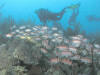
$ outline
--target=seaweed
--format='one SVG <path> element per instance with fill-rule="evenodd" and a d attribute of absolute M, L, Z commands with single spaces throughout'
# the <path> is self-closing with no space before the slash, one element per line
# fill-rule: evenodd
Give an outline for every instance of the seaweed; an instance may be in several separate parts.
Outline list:
<path fill-rule="evenodd" d="M 64 30 L 64 35 L 67 36 L 74 36 L 80 34 L 84 34 L 85 36 L 85 31 L 83 30 L 81 30 L 81 24 L 79 23 L 77 23 L 72 26 L 68 26 L 66 30 Z"/>
<path fill-rule="evenodd" d="M 18 24 L 19 26 L 23 25 L 27 25 L 34 26 L 35 24 L 35 20 L 32 21 L 31 17 L 30 19 L 29 17 L 26 21 L 23 19 L 19 20 Z"/>
<path fill-rule="evenodd" d="M 64 36 L 66 37 L 75 35 L 74 34 L 74 33 L 73 29 L 69 26 L 69 28 L 68 26 L 66 30 L 64 30 Z"/>
<path fill-rule="evenodd" d="M 55 22 L 54 21 L 53 26 L 56 27 L 61 30 L 64 30 L 62 24 L 59 22 Z"/>
<path fill-rule="evenodd" d="M 10 32 L 11 32 L 11 28 L 15 23 L 15 21 L 13 17 L 11 16 L 7 16 L 9 17 L 2 19 L 4 18 L 1 18 L 2 14 L 1 12 L 0 15 L 1 20 L 3 20 L 0 24 L 0 31 L 1 33 L 0 34 L 6 34 Z M 5 3 L 3 3 L 0 7 L 0 11 L 5 5 Z"/>
<path fill-rule="evenodd" d="M 9 18 L 5 18 L 0 26 L 1 35 L 2 33 L 3 35 L 8 33 L 12 31 L 11 27 L 15 24 L 15 21 L 13 17 L 11 16 L 7 17 Z"/>
<path fill-rule="evenodd" d="M 92 32 L 85 36 L 89 39 L 89 41 L 95 40 L 96 45 L 97 44 L 100 44 L 100 31 L 97 31 L 93 33 Z"/>

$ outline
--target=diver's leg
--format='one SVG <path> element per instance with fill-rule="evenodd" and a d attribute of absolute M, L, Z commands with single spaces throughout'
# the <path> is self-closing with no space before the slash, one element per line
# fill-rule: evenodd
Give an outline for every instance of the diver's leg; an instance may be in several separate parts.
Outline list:
<path fill-rule="evenodd" d="M 75 16 L 76 13 L 74 8 L 71 16 L 68 22 L 69 25 L 74 25 L 75 19 L 76 14 Z"/>
<path fill-rule="evenodd" d="M 73 19 L 73 23 L 76 24 L 77 22 L 76 23 L 77 17 L 79 14 L 79 8 L 77 8 L 73 10 L 73 16 L 74 14 Z"/>
<path fill-rule="evenodd" d="M 79 8 L 76 8 L 76 16 L 80 15 L 79 14 Z"/>

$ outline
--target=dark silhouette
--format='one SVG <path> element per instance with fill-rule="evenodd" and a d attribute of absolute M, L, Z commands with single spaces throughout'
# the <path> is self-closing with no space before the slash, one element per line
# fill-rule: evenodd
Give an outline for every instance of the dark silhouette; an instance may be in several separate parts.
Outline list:
<path fill-rule="evenodd" d="M 77 17 L 79 14 L 79 8 L 75 8 L 74 10 L 73 8 L 73 12 L 68 22 L 69 25 L 74 25 L 76 22 Z"/>
<path fill-rule="evenodd" d="M 83 34 L 81 33 L 85 31 L 81 30 L 81 24 L 79 23 L 74 24 L 71 28 L 71 26 L 68 26 L 66 30 L 64 30 L 64 35 L 65 37 L 78 35 L 79 34 Z M 85 33 L 84 34 L 85 36 Z"/>
<path fill-rule="evenodd" d="M 44 25 L 49 21 L 57 21 L 61 20 L 65 12 L 66 8 L 64 8 L 61 12 L 57 13 L 52 12 L 47 9 L 42 8 L 34 12 L 38 15 L 38 16 L 40 20 Z"/>
<path fill-rule="evenodd" d="M 96 17 L 95 15 L 89 15 L 91 16 L 87 16 L 88 21 L 90 22 L 97 21 L 95 22 L 100 22 L 100 17 Z"/>

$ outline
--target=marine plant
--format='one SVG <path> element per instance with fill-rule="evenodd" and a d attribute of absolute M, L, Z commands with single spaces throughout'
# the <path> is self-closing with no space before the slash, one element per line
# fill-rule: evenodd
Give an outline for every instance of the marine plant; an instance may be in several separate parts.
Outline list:
<path fill-rule="evenodd" d="M 72 36 L 74 35 L 74 31 L 73 30 L 69 25 L 65 31 L 64 29 L 64 35 L 65 37 Z"/>
<path fill-rule="evenodd" d="M 100 44 L 100 32 L 96 32 L 96 34 L 94 34 L 94 38 L 96 42 L 96 43 Z"/>
<path fill-rule="evenodd" d="M 95 40 L 95 43 L 100 44 L 100 32 L 98 31 L 94 32 L 96 33 L 91 33 L 85 36 L 87 36 L 87 37 L 90 41 Z"/>
<path fill-rule="evenodd" d="M 26 22 L 27 25 L 35 25 L 35 21 L 31 21 L 33 20 L 30 18 L 28 18 L 28 20 Z"/>
<path fill-rule="evenodd" d="M 54 21 L 53 26 L 56 27 L 61 30 L 65 30 L 64 29 L 61 23 L 59 22 L 55 22 Z"/>
<path fill-rule="evenodd" d="M 35 20 L 33 20 L 30 18 L 26 19 L 28 20 L 21 19 L 19 20 L 18 25 L 19 26 L 23 25 L 27 25 L 34 26 L 35 24 Z"/>
<path fill-rule="evenodd" d="M 85 31 L 83 30 L 81 30 L 81 24 L 79 23 L 77 23 L 72 26 L 68 26 L 66 30 L 64 30 L 64 36 L 74 36 L 80 34 L 84 34 L 85 36 Z"/>
<path fill-rule="evenodd" d="M 6 34 L 12 31 L 11 28 L 15 23 L 15 21 L 13 17 L 12 16 L 8 16 L 10 17 L 5 18 L 0 26 L 1 35 L 2 34 Z"/>

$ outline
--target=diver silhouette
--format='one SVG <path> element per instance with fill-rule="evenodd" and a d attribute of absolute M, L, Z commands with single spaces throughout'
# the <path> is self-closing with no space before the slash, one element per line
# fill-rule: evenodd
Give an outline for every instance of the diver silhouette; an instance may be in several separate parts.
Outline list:
<path fill-rule="evenodd" d="M 48 10 L 48 9 L 41 8 L 38 10 L 34 12 L 38 15 L 38 16 L 40 20 L 41 23 L 42 21 L 43 25 L 46 25 L 48 21 L 54 21 L 52 22 L 57 21 L 58 21 L 62 19 L 63 16 L 66 11 L 65 12 L 66 8 L 64 8 L 61 12 L 55 13 Z"/>
<path fill-rule="evenodd" d="M 73 12 L 68 22 L 69 25 L 73 25 L 76 24 L 76 20 L 78 15 L 79 15 L 79 8 L 75 8 L 74 10 L 73 8 Z"/>
<path fill-rule="evenodd" d="M 73 10 L 72 14 L 68 22 L 69 25 L 73 25 L 77 23 L 77 20 L 76 22 L 77 18 L 78 14 L 79 16 L 79 11 L 80 3 L 78 3 L 78 4 L 70 6 L 68 8 Z"/>
<path fill-rule="evenodd" d="M 66 7 L 59 12 L 58 13 L 52 12 L 47 9 L 41 8 L 35 11 L 35 12 L 40 20 L 41 23 L 43 23 L 43 25 L 46 25 L 48 21 L 52 21 L 55 22 L 61 20 L 66 11 L 66 9 L 72 9 L 73 11 L 72 16 L 70 18 L 68 23 L 70 24 L 68 25 L 71 25 L 75 23 L 76 21 L 76 17 L 77 17 L 79 13 L 79 9 L 80 3 Z"/>

